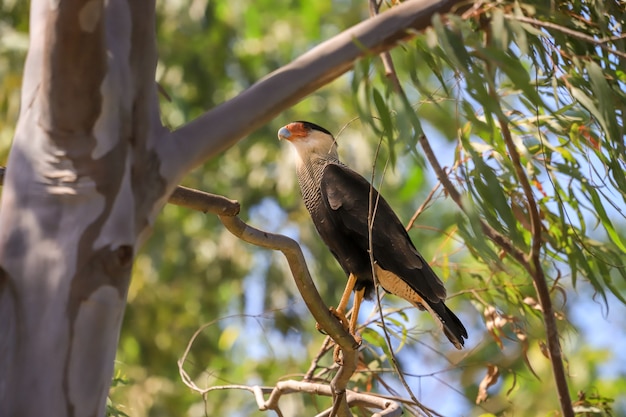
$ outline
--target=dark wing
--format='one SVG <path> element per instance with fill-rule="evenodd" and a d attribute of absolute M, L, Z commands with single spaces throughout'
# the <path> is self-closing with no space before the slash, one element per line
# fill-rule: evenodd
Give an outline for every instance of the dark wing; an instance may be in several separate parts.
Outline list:
<path fill-rule="evenodd" d="M 435 303 L 445 300 L 446 291 L 442 283 L 413 245 L 404 227 L 389 205 L 375 189 L 371 188 L 370 183 L 357 173 L 342 165 L 330 164 L 324 169 L 321 184 L 321 192 L 324 203 L 334 214 L 335 226 L 343 228 L 342 232 L 351 236 L 353 244 L 359 245 L 366 252 L 369 248 L 369 241 L 367 224 L 370 202 L 375 209 L 375 216 L 372 233 L 374 259 L 380 267 L 394 273 L 427 300 Z"/>

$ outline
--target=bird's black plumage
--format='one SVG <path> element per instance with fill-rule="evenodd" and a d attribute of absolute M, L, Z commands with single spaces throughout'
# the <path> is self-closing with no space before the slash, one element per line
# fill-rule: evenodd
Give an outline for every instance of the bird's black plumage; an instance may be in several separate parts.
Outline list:
<path fill-rule="evenodd" d="M 369 234 L 368 221 L 373 215 L 372 236 L 372 252 L 376 266 L 386 279 L 377 274 L 380 283 L 387 292 L 396 293 L 401 287 L 401 296 L 421 308 L 425 308 L 440 321 L 447 337 L 457 348 L 461 348 L 467 335 L 466 329 L 457 317 L 445 306 L 446 290 L 442 283 L 414 246 L 404 227 L 388 203 L 366 179 L 337 160 L 333 136 L 324 128 L 309 122 L 296 122 L 281 129 L 282 134 L 295 145 L 301 159 L 298 169 L 298 176 L 304 199 L 318 233 L 347 274 L 354 274 L 357 279 L 355 290 L 365 289 L 366 297 L 371 296 L 374 285 L 369 250 Z M 311 136 L 311 131 L 319 131 L 323 135 Z M 312 141 L 325 142 L 318 146 Z"/>

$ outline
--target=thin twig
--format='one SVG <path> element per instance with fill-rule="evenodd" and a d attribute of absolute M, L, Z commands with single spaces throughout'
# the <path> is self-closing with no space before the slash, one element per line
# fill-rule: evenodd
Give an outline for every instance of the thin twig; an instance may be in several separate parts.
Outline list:
<path fill-rule="evenodd" d="M 374 286 L 379 314 L 386 343 L 390 353 L 389 360 L 403 385 L 414 404 L 427 416 L 432 417 L 431 410 L 420 402 L 416 397 L 405 379 L 402 371 L 399 367 L 388 330 L 385 323 L 381 300 L 378 278 L 376 273 L 373 243 L 373 226 L 380 199 L 380 193 L 377 193 L 375 201 L 373 201 L 374 183 L 376 168 L 376 163 L 382 143 L 382 138 L 378 143 L 376 151 L 373 159 L 372 174 L 370 185 L 368 204 L 368 250 L 372 276 L 374 280 Z M 381 182 L 385 174 L 389 161 L 387 159 L 381 178 Z"/>
<path fill-rule="evenodd" d="M 598 39 L 592 36 L 581 33 L 577 31 L 551 22 L 543 21 L 524 16 L 508 15 L 503 15 L 507 19 L 529 24 L 538 27 L 558 31 L 570 37 L 578 39 L 600 47 L 606 51 L 622 58 L 626 58 L 626 53 L 614 49 L 606 44 L 609 43 L 626 38 L 626 35 L 616 36 Z"/>
<path fill-rule="evenodd" d="M 328 335 L 325 339 L 316 356 L 312 361 L 310 366 L 303 379 L 305 381 L 312 381 L 313 377 L 315 371 L 318 367 L 319 362 L 324 355 L 329 351 L 331 346 L 332 340 Z"/>
<path fill-rule="evenodd" d="M 415 212 L 407 224 L 406 229 L 408 232 L 412 228 L 414 224 L 417 219 L 425 209 L 432 199 L 434 195 L 441 185 L 441 182 L 438 181 L 435 185 L 431 190 L 425 199 Z"/>
<path fill-rule="evenodd" d="M 293 393 L 308 393 L 317 395 L 332 396 L 333 392 L 328 385 L 301 381 L 287 380 L 278 382 L 269 399 L 258 405 L 260 410 L 275 409 L 282 395 Z M 361 406 L 380 409 L 380 413 L 375 413 L 372 417 L 379 416 L 392 417 L 402 415 L 402 410 L 397 401 L 369 393 L 359 393 L 349 390 L 345 392 L 346 402 L 350 407 L 355 406 Z M 332 408 L 318 415 L 323 415 L 327 416 L 332 415 Z"/>

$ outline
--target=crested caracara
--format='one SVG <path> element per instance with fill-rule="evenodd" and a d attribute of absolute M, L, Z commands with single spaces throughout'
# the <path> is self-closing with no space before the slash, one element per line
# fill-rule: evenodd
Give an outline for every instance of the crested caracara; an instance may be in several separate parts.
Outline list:
<path fill-rule="evenodd" d="M 458 349 L 462 349 L 468 332 L 455 314 L 445 306 L 446 292 L 443 284 L 415 247 L 401 222 L 389 205 L 370 184 L 366 179 L 339 161 L 335 139 L 328 130 L 309 122 L 297 121 L 282 127 L 278 132 L 278 137 L 292 143 L 295 147 L 297 175 L 304 202 L 319 234 L 350 279 L 337 309 L 338 313 L 344 313 L 351 291 L 356 291 L 349 331 L 354 334 L 359 307 L 362 299 L 371 297 L 374 287 L 373 268 L 376 272 L 377 281 L 385 291 L 405 299 L 420 309 L 428 311 L 440 325 L 448 339 Z M 370 263 L 368 221 L 369 213 L 373 213 L 372 242 L 374 269 Z"/>

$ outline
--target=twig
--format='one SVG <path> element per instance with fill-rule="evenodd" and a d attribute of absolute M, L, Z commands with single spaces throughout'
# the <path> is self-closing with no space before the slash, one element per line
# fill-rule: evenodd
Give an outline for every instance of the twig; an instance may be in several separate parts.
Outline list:
<path fill-rule="evenodd" d="M 376 163 L 383 140 L 379 140 L 373 161 L 368 202 L 368 250 L 372 276 L 374 280 L 374 286 L 379 314 L 385 340 L 390 353 L 389 360 L 394 370 L 397 374 L 403 386 L 406 390 L 414 404 L 427 416 L 432 417 L 432 413 L 430 413 L 430 409 L 422 404 L 416 397 L 404 377 L 403 373 L 399 367 L 388 330 L 385 323 L 380 294 L 378 278 L 376 273 L 373 243 L 373 226 L 380 198 L 380 193 L 376 193 L 376 198 L 373 202 L 374 183 L 376 168 Z M 388 160 L 383 170 L 383 179 L 388 165 Z"/>
<path fill-rule="evenodd" d="M 437 182 L 431 190 L 425 199 L 415 212 L 407 224 L 406 229 L 408 232 L 412 228 L 414 224 L 417 219 L 421 214 L 432 199 L 435 193 L 439 188 L 441 186 L 441 182 Z"/>
<path fill-rule="evenodd" d="M 626 58 L 626 53 L 614 49 L 606 44 L 609 43 L 626 38 L 626 35 L 616 36 L 598 39 L 593 37 L 551 22 L 543 21 L 524 16 L 504 15 L 506 19 L 530 24 L 534 26 L 541 27 L 552 30 L 558 31 L 570 37 L 578 39 L 598 46 L 606 51 L 622 58 Z"/>
<path fill-rule="evenodd" d="M 332 342 L 331 338 L 327 336 L 325 339 L 316 356 L 312 361 L 310 366 L 303 379 L 305 381 L 310 381 L 313 379 L 313 375 L 318 366 L 318 364 L 321 359 L 329 350 Z"/>
<path fill-rule="evenodd" d="M 257 402 L 260 410 L 272 410 L 276 407 L 281 396 L 286 394 L 303 392 L 318 395 L 333 396 L 332 388 L 327 385 L 309 382 L 287 380 L 278 382 L 269 399 L 262 403 Z M 393 417 L 402 415 L 402 410 L 397 402 L 390 399 L 367 393 L 359 393 L 349 390 L 345 392 L 346 402 L 350 407 L 355 406 L 360 406 L 381 409 L 381 412 L 373 414 L 372 417 Z M 329 409 L 319 415 L 331 415 L 333 409 Z"/>
<path fill-rule="evenodd" d="M 211 391 L 224 390 L 244 390 L 253 394 L 258 407 L 260 411 L 273 410 L 282 416 L 278 403 L 282 395 L 294 393 L 308 393 L 335 397 L 333 388 L 327 385 L 303 381 L 290 380 L 278 382 L 275 387 L 250 386 L 237 384 L 214 386 L 203 388 L 198 387 L 188 374 L 183 367 L 195 339 L 208 327 L 217 322 L 215 320 L 202 326 L 194 333 L 178 363 L 179 373 L 185 385 L 204 396 Z M 402 410 L 396 400 L 370 393 L 358 393 L 347 390 L 342 395 L 345 399 L 345 407 L 360 406 L 381 409 L 381 412 L 373 414 L 373 416 L 387 416 L 392 417 L 402 415 Z M 339 407 L 340 402 L 335 401 L 333 407 Z M 324 415 L 332 415 L 331 408 Z M 269 399 L 265 400 L 265 394 L 269 394 Z"/>

